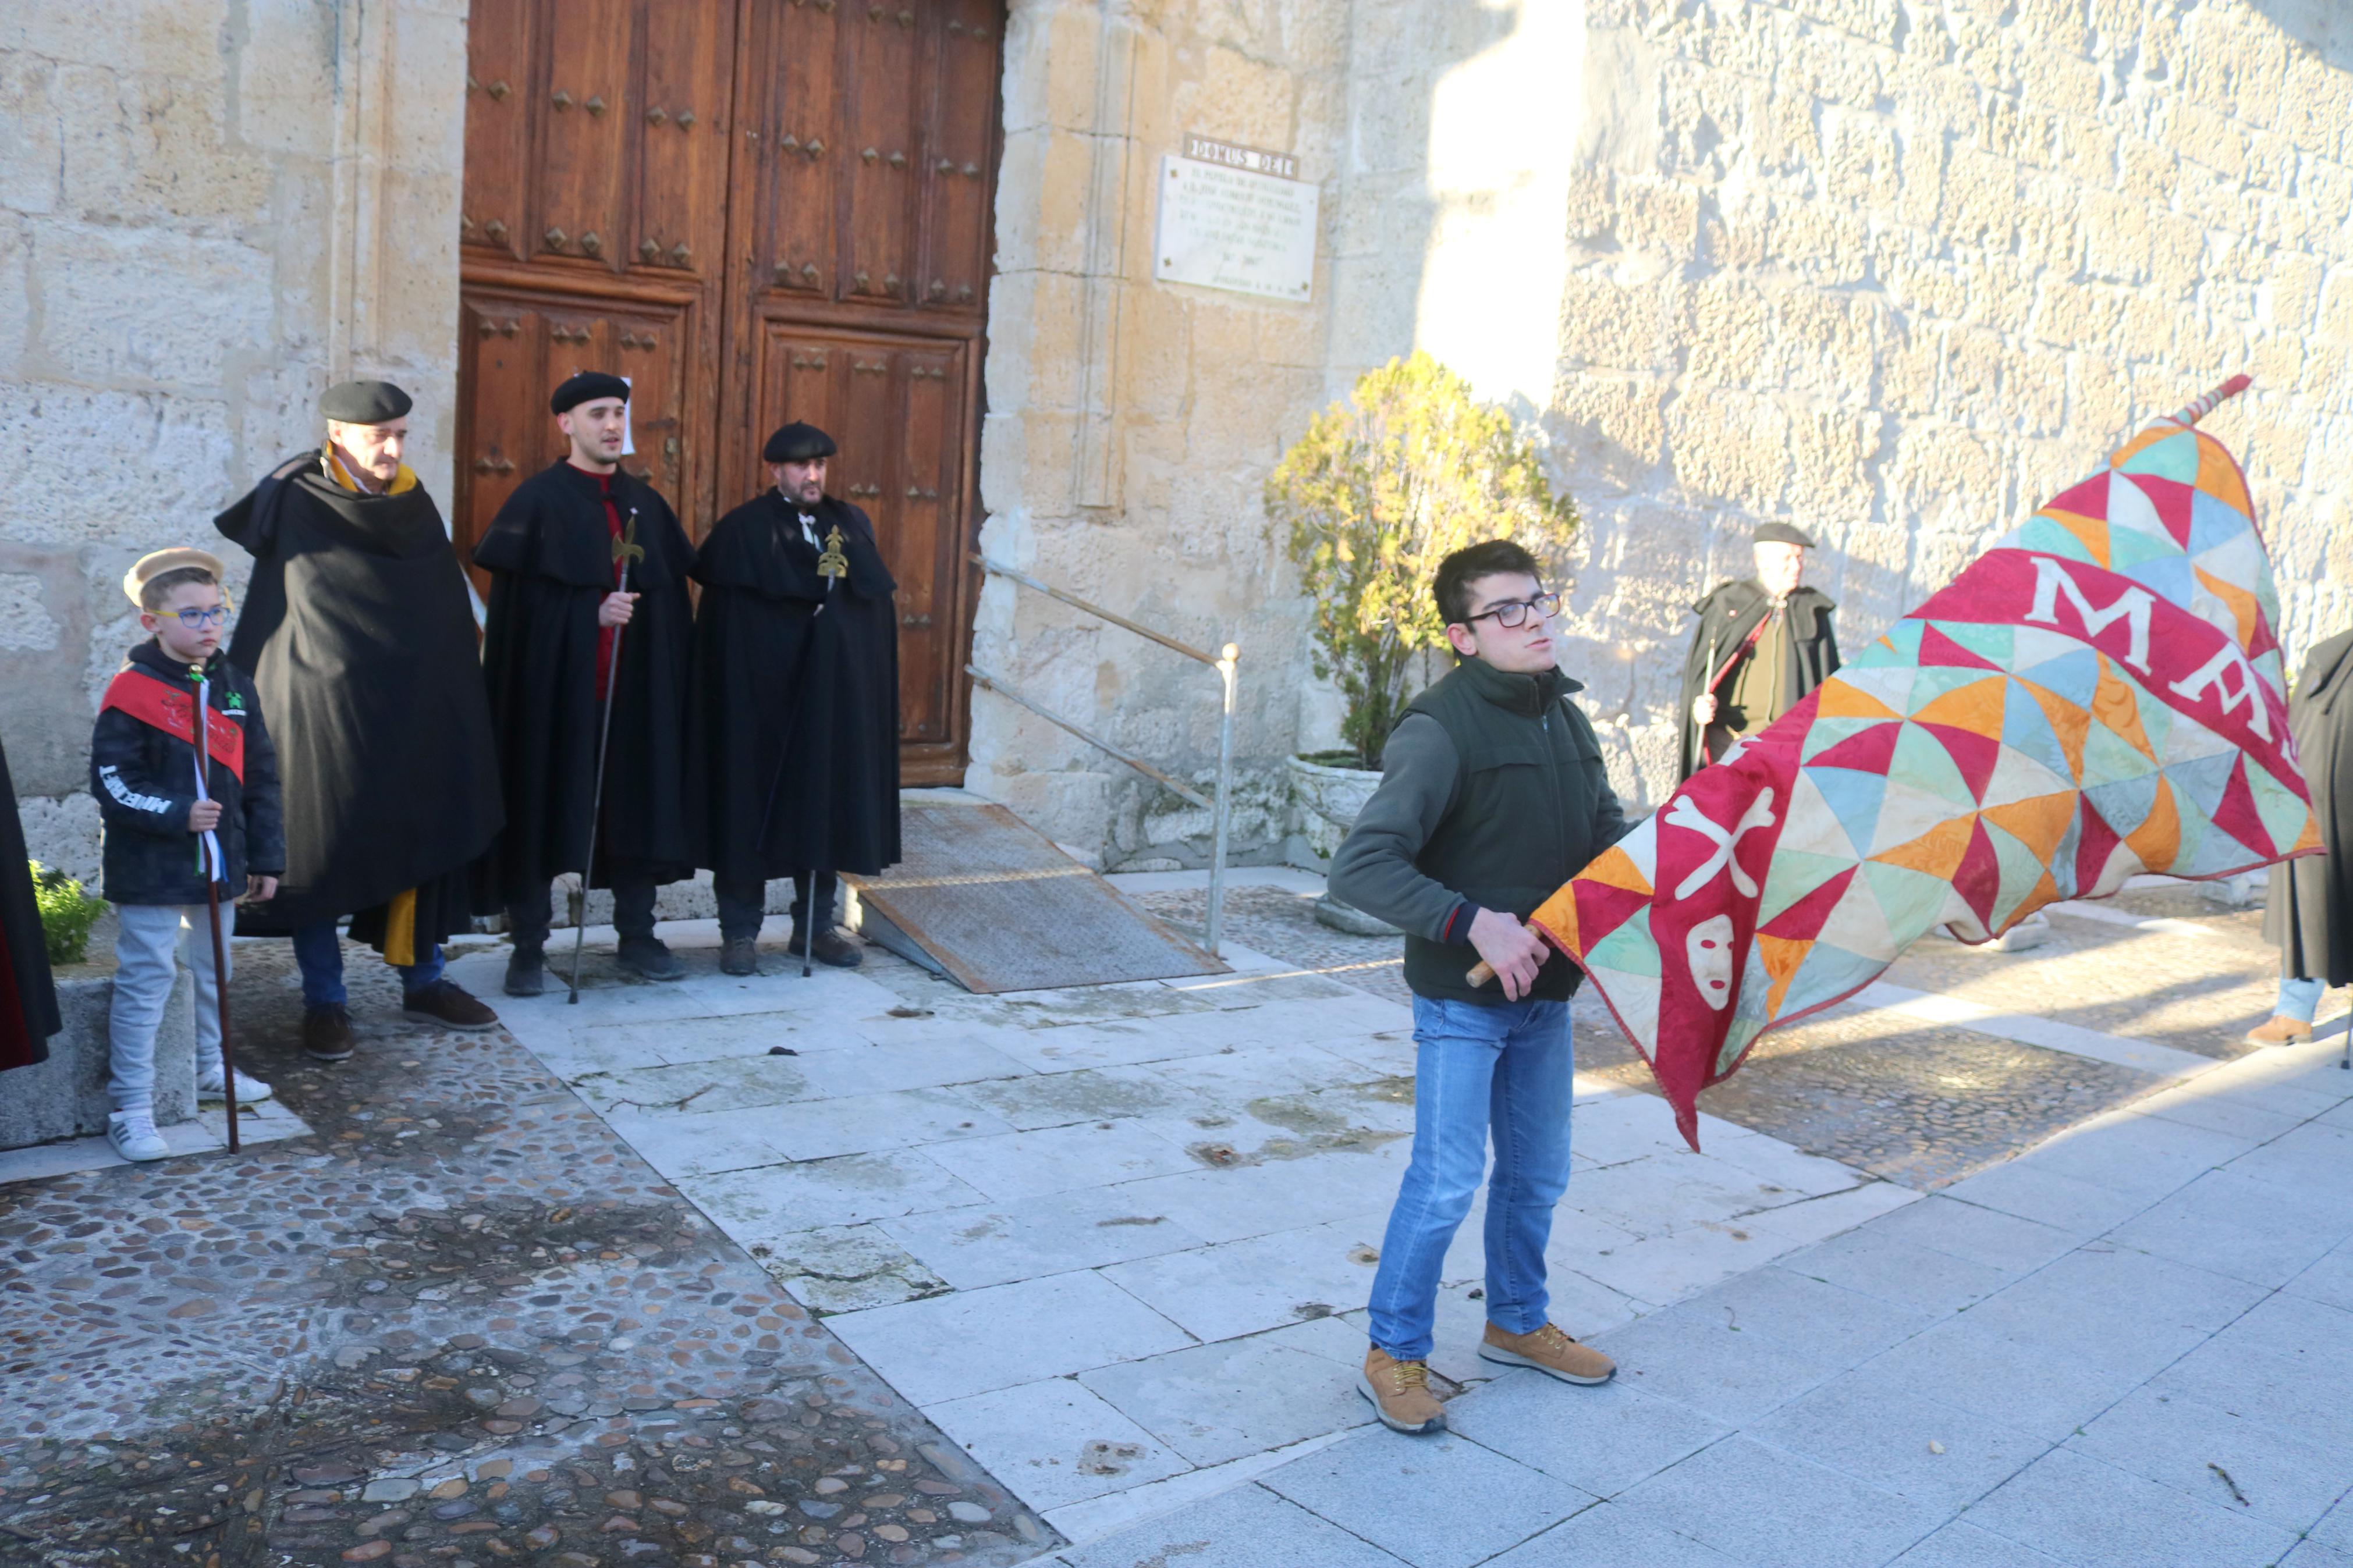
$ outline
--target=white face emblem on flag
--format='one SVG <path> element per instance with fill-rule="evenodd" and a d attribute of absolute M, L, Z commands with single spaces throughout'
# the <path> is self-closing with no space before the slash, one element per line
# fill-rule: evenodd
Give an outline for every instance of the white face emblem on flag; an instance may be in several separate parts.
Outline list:
<path fill-rule="evenodd" d="M 1718 914 L 1696 924 L 1687 936 L 1687 961 L 1699 994 L 1712 1010 L 1722 1011 L 1731 997 L 1733 924 L 1729 915 Z"/>

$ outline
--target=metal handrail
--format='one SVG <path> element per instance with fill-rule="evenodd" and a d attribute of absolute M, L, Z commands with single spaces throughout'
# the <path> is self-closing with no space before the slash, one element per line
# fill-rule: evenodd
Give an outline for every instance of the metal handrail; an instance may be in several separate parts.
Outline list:
<path fill-rule="evenodd" d="M 1020 692 L 996 675 L 968 661 L 965 670 L 977 684 L 1014 702 L 1079 738 L 1186 799 L 1213 811 L 1214 828 L 1205 933 L 1207 951 L 1220 958 L 1224 872 L 1230 822 L 1232 751 L 1240 647 L 1229 641 L 1215 656 L 976 552 L 970 558 L 987 573 L 1001 576 L 1215 668 L 1222 679 L 1222 707 L 1216 796 L 1212 800 L 1163 771 Z"/>

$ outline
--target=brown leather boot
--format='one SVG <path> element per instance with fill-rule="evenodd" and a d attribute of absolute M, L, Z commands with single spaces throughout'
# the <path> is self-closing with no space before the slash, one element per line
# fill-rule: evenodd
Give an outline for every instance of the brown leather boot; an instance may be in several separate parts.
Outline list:
<path fill-rule="evenodd" d="M 1396 1431 L 1410 1435 L 1431 1435 L 1446 1430 L 1442 1405 L 1429 1388 L 1426 1361 L 1399 1362 L 1377 1346 L 1369 1350 L 1357 1384 L 1359 1392 L 1373 1405 L 1382 1424 Z"/>
<path fill-rule="evenodd" d="M 1585 1385 L 1605 1384 L 1614 1376 L 1615 1363 L 1606 1355 L 1580 1343 L 1549 1322 L 1529 1334 L 1514 1334 L 1489 1321 L 1477 1353 L 1481 1358 L 1501 1364 L 1529 1367 L 1565 1382 Z"/>
<path fill-rule="evenodd" d="M 2308 1041 L 2313 1037 L 2313 1024 L 2280 1014 L 2244 1036 L 2247 1044 L 2262 1047 L 2279 1047 Z"/>
<path fill-rule="evenodd" d="M 353 1038 L 346 1007 L 339 1003 L 306 1010 L 302 1024 L 302 1043 L 305 1053 L 314 1060 L 334 1063 L 348 1059 L 353 1053 Z"/>

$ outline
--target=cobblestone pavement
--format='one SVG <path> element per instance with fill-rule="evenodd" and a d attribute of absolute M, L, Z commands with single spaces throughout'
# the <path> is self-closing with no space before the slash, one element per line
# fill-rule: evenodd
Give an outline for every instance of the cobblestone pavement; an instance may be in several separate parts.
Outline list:
<path fill-rule="evenodd" d="M 283 946 L 242 946 L 236 995 L 243 1064 L 269 1081 L 317 1135 L 215 1155 L 0 1187 L 0 1288 L 7 1303 L 0 1450 L 0 1562 L 50 1564 L 387 1564 L 389 1568 L 477 1568 L 509 1561 L 587 1568 L 601 1564 L 1002 1563 L 1032 1555 L 1052 1535 L 803 1310 L 505 1034 L 438 1033 L 401 1020 L 390 973 L 362 949 L 350 953 L 359 1055 L 338 1068 L 311 1065 L 294 1049 L 300 1010 Z"/>
<path fill-rule="evenodd" d="M 2067 1127 L 2144 1096 L 2158 1082 L 2148 1073 L 1963 1027 L 1934 1027 L 1863 1005 L 1844 1005 L 1763 1037 L 1738 1075 L 1702 1096 L 1702 1106 L 1723 1119 L 1916 1189 L 1930 1190 L 2008 1158 Z M 1936 937 L 1918 944 L 1885 977 L 1897 985 L 2222 1060 L 2244 1053 L 2243 1033 L 2269 1015 L 2276 980 L 2276 952 L 2262 939 L 2260 909 L 2225 910 L 2189 885 L 2137 889 L 2097 905 L 2063 908 L 2044 945 L 2014 954 L 1979 952 Z M 1398 939 L 1353 936 L 1315 922 L 1312 898 L 1283 887 L 1243 886 L 1229 889 L 1225 924 L 1240 942 L 1407 1004 Z M 1589 994 L 1575 1004 L 1580 1073 L 1653 1094 L 1648 1068 Z M 1133 894 L 1162 917 L 1198 925 L 1206 895 L 1187 889 Z"/>

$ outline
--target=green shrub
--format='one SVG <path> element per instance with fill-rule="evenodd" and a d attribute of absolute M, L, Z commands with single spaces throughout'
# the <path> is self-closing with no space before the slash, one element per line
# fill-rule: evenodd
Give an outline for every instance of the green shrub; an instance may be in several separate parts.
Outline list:
<path fill-rule="evenodd" d="M 30 867 L 49 961 L 53 965 L 84 963 L 92 929 L 107 906 L 103 900 L 89 894 L 79 881 L 63 872 L 31 860 Z"/>
<path fill-rule="evenodd" d="M 1423 352 L 1365 374 L 1347 400 L 1320 413 L 1268 479 L 1264 498 L 1271 521 L 1288 531 L 1287 548 L 1314 605 L 1313 651 L 1315 674 L 1333 679 L 1345 704 L 1341 734 L 1359 767 L 1377 768 L 1381 749 L 1405 707 L 1413 664 L 1421 652 L 1449 647 L 1430 592 L 1438 563 L 1449 552 L 1485 539 L 1515 539 L 1546 566 L 1548 586 L 1564 587 L 1569 544 L 1579 520 L 1572 500 L 1554 493 L 1543 472 L 1535 443 L 1517 430 L 1506 410 L 1477 401 L 1467 384 Z"/>

